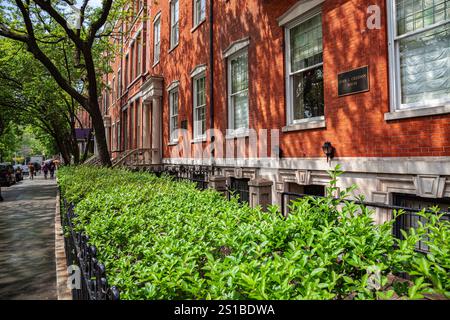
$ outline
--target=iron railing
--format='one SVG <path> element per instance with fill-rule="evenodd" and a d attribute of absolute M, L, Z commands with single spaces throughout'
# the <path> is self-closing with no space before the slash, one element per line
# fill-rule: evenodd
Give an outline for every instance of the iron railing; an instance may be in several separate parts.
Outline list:
<path fill-rule="evenodd" d="M 213 168 L 206 166 L 181 166 L 175 169 L 169 168 L 163 172 L 169 175 L 175 178 L 173 179 L 180 180 L 189 181 L 195 183 L 197 188 L 200 190 L 204 190 L 208 188 L 208 177 L 215 172 Z"/>
<path fill-rule="evenodd" d="M 105 266 L 97 260 L 97 248 L 89 243 L 89 237 L 83 233 L 75 230 L 73 220 L 77 216 L 74 212 L 74 205 L 67 202 L 64 198 L 63 202 L 65 215 L 62 215 L 62 222 L 65 233 L 65 246 L 67 266 L 72 266 L 76 265 L 79 269 L 80 281 L 74 281 L 79 283 L 79 287 L 72 289 L 72 298 L 75 300 L 120 300 L 120 295 L 119 290 L 114 286 L 109 286 L 106 276 Z"/>
<path fill-rule="evenodd" d="M 404 206 L 394 205 L 390 205 L 381 203 L 364 201 L 344 199 L 338 199 L 340 203 L 350 202 L 367 207 L 371 207 L 380 209 L 389 210 L 404 211 L 405 213 L 397 217 L 396 218 L 393 227 L 393 235 L 399 239 L 404 239 L 401 230 L 407 231 L 412 228 L 417 228 L 419 220 L 424 225 L 426 222 L 425 218 L 417 213 L 424 211 L 423 210 Z M 325 197 L 294 193 L 290 192 L 283 192 L 281 195 L 281 212 L 283 216 L 287 216 L 289 207 L 288 203 L 293 200 L 305 197 L 319 198 L 323 198 Z M 427 253 L 429 248 L 420 240 L 416 245 L 416 251 Z M 439 212 L 436 214 L 444 214 L 441 219 L 450 220 L 450 210 L 447 212 Z M 428 209 L 425 209 L 426 212 L 435 212 Z"/>
<path fill-rule="evenodd" d="M 228 200 L 230 200 L 232 195 L 237 195 L 239 203 L 245 203 L 243 202 L 249 203 L 250 194 L 249 189 L 249 184 L 248 186 L 249 179 L 243 179 L 231 178 L 230 180 L 230 184 L 226 186 L 227 188 L 227 194 Z"/>

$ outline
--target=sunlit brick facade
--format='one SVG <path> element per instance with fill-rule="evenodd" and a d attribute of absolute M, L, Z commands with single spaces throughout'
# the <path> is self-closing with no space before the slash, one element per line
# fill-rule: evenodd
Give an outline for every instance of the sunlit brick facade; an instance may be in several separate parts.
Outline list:
<path fill-rule="evenodd" d="M 109 88 L 102 93 L 111 156 L 117 162 L 137 153 L 135 166 L 161 170 L 183 166 L 214 166 L 216 170 L 206 178 L 214 186 L 240 181 L 248 190 L 248 200 L 252 205 L 282 202 L 282 192 L 323 194 L 329 179 L 326 171 L 339 162 L 345 171 L 339 183 L 341 189 L 355 183 L 367 200 L 389 204 L 407 204 L 414 207 L 428 202 L 447 206 L 450 195 L 450 13 L 448 1 L 438 1 L 418 7 L 408 0 L 324 0 L 293 1 L 257 0 L 243 1 L 162 0 L 133 3 L 135 13 L 131 22 L 115 24 L 117 29 L 124 31 L 123 39 L 115 39 L 122 53 L 117 55 L 110 74 L 104 79 Z M 322 146 L 330 141 L 334 149 L 333 160 L 327 162 Z M 352 82 L 351 70 L 367 77 L 367 83 Z M 379 211 L 379 220 L 387 219 L 390 213 Z M 211 143 L 211 129 L 215 130 L 215 144 Z M 351 92 L 339 93 L 346 84 Z"/>

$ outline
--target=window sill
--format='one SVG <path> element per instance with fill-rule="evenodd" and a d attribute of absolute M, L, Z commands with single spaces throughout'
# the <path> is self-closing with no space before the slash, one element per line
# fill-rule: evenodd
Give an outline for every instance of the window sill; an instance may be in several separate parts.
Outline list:
<path fill-rule="evenodd" d="M 168 146 L 174 146 L 178 145 L 178 141 L 170 141 L 168 144 Z"/>
<path fill-rule="evenodd" d="M 193 27 L 190 31 L 192 33 L 200 27 L 206 20 L 207 19 L 204 19 L 200 21 L 197 25 Z"/>
<path fill-rule="evenodd" d="M 304 122 L 298 123 L 293 123 L 286 126 L 282 128 L 282 132 L 286 132 L 297 131 L 315 129 L 326 128 L 326 122 L 324 118 L 320 118 L 316 120 L 309 120 Z"/>
<path fill-rule="evenodd" d="M 172 47 L 170 48 L 168 52 L 169 54 L 173 51 L 178 47 L 179 43 L 177 43 Z"/>
<path fill-rule="evenodd" d="M 191 142 L 191 144 L 194 144 L 207 142 L 207 138 L 205 137 L 202 137 L 198 138 L 194 138 Z"/>
<path fill-rule="evenodd" d="M 445 114 L 450 113 L 450 105 L 443 105 L 445 106 L 430 107 L 426 108 L 414 109 L 408 109 L 397 111 L 385 113 L 384 117 L 386 121 L 404 119 L 418 117 L 427 116 L 431 116 L 441 114 Z"/>
<path fill-rule="evenodd" d="M 242 138 L 249 137 L 250 133 L 250 129 L 246 128 L 246 129 L 228 130 L 227 131 L 225 138 L 227 140 L 235 139 L 236 138 Z"/>

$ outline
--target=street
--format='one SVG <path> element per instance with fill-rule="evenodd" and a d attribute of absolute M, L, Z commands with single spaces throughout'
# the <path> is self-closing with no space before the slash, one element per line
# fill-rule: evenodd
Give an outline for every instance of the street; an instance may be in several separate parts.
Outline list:
<path fill-rule="evenodd" d="M 1 187 L 4 202 L 0 202 L 0 299 L 56 299 L 55 244 L 54 226 L 55 216 L 55 200 L 57 188 L 56 180 L 44 180 L 43 173 L 31 180 L 27 177 L 22 181 L 8 188 Z"/>

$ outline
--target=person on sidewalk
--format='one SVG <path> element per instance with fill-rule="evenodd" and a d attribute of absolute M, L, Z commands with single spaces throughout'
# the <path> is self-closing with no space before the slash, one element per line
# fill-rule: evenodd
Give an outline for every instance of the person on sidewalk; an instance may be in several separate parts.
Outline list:
<path fill-rule="evenodd" d="M 54 178 L 55 166 L 54 162 L 52 159 L 48 166 L 49 168 L 50 174 L 50 178 L 52 179 Z"/>
<path fill-rule="evenodd" d="M 49 168 L 47 163 L 45 162 L 43 162 L 41 166 L 42 170 L 44 173 L 44 178 L 47 179 L 48 172 Z"/>
<path fill-rule="evenodd" d="M 29 170 L 30 179 L 33 180 L 34 178 L 35 173 L 35 169 L 33 163 L 29 162 L 31 163 L 28 164 Z"/>

